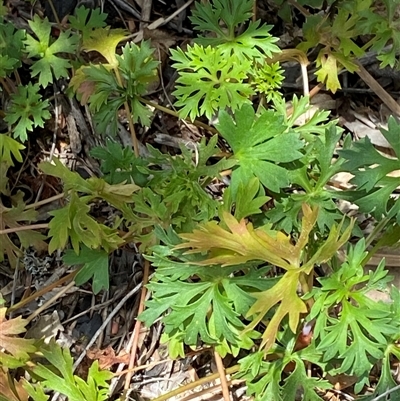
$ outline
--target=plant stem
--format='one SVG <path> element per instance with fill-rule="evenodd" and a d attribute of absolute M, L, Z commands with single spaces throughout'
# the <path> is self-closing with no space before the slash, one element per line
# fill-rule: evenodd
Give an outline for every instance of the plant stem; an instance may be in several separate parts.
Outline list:
<path fill-rule="evenodd" d="M 157 104 L 141 97 L 137 98 L 142 102 L 155 108 L 165 113 L 176 117 L 179 118 L 179 114 L 176 112 L 163 106 Z M 184 119 L 186 121 L 197 126 L 205 129 L 213 133 L 214 133 L 218 134 L 218 130 L 200 121 L 196 120 L 192 121 L 188 119 Z"/>
<path fill-rule="evenodd" d="M 132 345 L 130 358 L 128 368 L 128 372 L 125 379 L 124 392 L 128 390 L 130 386 L 130 383 L 133 373 L 132 369 L 136 359 L 137 350 L 139 341 L 139 336 L 141 324 L 142 324 L 140 320 L 136 319 L 134 330 L 134 339 Z M 148 282 L 149 272 L 149 268 L 150 264 L 148 260 L 145 260 L 143 277 L 141 294 L 139 306 L 137 315 L 139 316 L 144 310 L 145 306 L 144 304 L 146 298 L 147 290 L 146 286 Z"/>
<path fill-rule="evenodd" d="M 227 380 L 225 372 L 225 370 L 221 356 L 219 355 L 217 351 L 214 351 L 214 356 L 220 379 L 221 387 L 224 400 L 225 401 L 230 401 L 229 386 L 228 388 Z"/>
<path fill-rule="evenodd" d="M 134 125 L 130 108 L 127 100 L 125 100 L 124 103 L 124 107 L 125 111 L 128 121 L 128 123 L 131 135 L 132 143 L 134 150 L 135 156 L 138 157 L 140 156 L 139 151 L 139 147 Z M 123 88 L 123 84 L 121 75 L 119 71 L 118 66 L 117 66 L 113 68 L 117 79 L 117 81 L 121 88 Z"/>
<path fill-rule="evenodd" d="M 34 224 L 32 225 L 15 227 L 6 229 L 0 230 L 0 235 L 9 234 L 17 232 L 29 230 L 46 229 L 48 228 L 49 224 L 45 223 L 41 224 Z"/>
<path fill-rule="evenodd" d="M 379 221 L 370 234 L 367 236 L 366 241 L 366 248 L 370 246 L 379 233 L 383 230 L 386 225 L 388 224 L 389 220 L 387 217 L 385 217 L 381 220 Z"/>
<path fill-rule="evenodd" d="M 50 203 L 56 200 L 61 199 L 65 196 L 65 193 L 61 193 L 59 194 L 46 199 L 27 205 L 26 206 L 24 210 L 35 209 L 39 207 L 48 203 Z"/>

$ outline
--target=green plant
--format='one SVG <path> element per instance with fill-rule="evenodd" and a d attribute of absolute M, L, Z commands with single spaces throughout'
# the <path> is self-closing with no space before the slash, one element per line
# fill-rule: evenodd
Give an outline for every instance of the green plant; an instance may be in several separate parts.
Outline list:
<path fill-rule="evenodd" d="M 206 344 L 221 355 L 240 356 L 238 377 L 246 379 L 249 393 L 257 400 L 294 400 L 300 391 L 304 400 L 322 400 L 322 391 L 332 387 L 329 377 L 340 374 L 356 376 L 354 392 L 359 394 L 369 383 L 372 367 L 382 365 L 375 396 L 397 385 L 390 372 L 392 358 L 399 359 L 400 291 L 388 288 L 389 278 L 382 261 L 375 271 L 366 273 L 363 266 L 380 246 L 399 243 L 400 202 L 393 194 L 400 182 L 393 172 L 398 171 L 400 126 L 393 118 L 382 132 L 395 151 L 394 158 L 380 154 L 367 139 L 352 143 L 323 110 L 310 116 L 309 98 L 294 96 L 289 107 L 279 91 L 284 78 L 278 61 L 290 55 L 280 50 L 269 26 L 252 20 L 253 1 L 217 0 L 196 4 L 191 19 L 195 29 L 202 32 L 193 45 L 171 51 L 172 66 L 178 71 L 175 105 L 181 118 L 216 117 L 214 136 L 180 146 L 175 154 L 164 153 L 150 144 L 140 156 L 134 124 L 151 125 L 150 102 L 144 98 L 150 83 L 157 78 L 158 62 L 149 42 L 118 44 L 128 39 L 125 31 L 106 27 L 106 14 L 81 8 L 69 20 L 71 29 L 61 30 L 58 38 L 53 38 L 49 21 L 35 16 L 29 25 L 34 35 L 16 30 L 12 24 L 0 21 L 0 81 L 5 95 L 4 116 L 10 131 L 0 135 L 0 259 L 15 268 L 26 247 L 64 251 L 63 262 L 69 266 L 81 266 L 74 279 L 77 286 L 90 281 L 94 294 L 109 287 L 109 254 L 133 241 L 156 270 L 147 288 L 153 293 L 140 317 L 149 326 L 160 318 L 164 326 L 162 341 L 167 342 L 171 357 L 185 356 L 186 348 Z M 21 230 L 22 222 L 35 222 L 38 217 L 31 206 L 25 205 L 22 193 L 13 194 L 7 173 L 23 161 L 22 152 L 31 132 L 51 117 L 49 100 L 44 89 L 58 79 L 72 75 L 68 91 L 90 109 L 98 134 L 116 136 L 120 111 L 124 111 L 132 137 L 133 151 L 108 138 L 105 145 L 92 149 L 91 156 L 99 159 L 102 176 L 85 179 L 56 159 L 39 163 L 40 172 L 62 181 L 65 200 L 61 207 L 50 212 L 50 222 L 39 227 L 49 231 Z M 56 391 L 75 401 L 107 399 L 109 372 L 100 371 L 96 362 L 90 367 L 86 381 L 74 375 L 71 353 L 57 346 L 19 338 L 28 322 L 21 318 L 5 319 L 6 308 L 0 308 L 0 344 L 1 348 L 0 399 L 47 401 L 49 391 Z M 393 51 L 380 53 L 391 37 L 396 52 L 398 45 L 394 3 L 386 2 L 387 20 L 373 12 L 372 1 L 348 0 L 332 15 L 309 15 L 303 28 L 305 41 L 298 46 L 304 52 L 320 44 L 316 77 L 334 91 L 339 87 L 338 69 L 356 70 L 354 59 L 369 49 L 377 50 L 383 65 L 394 65 Z M 356 221 L 343 214 L 336 205 L 340 198 L 358 204 L 361 213 L 374 215 L 377 224 L 366 240 Z M 352 191 L 334 191 L 328 188 L 331 178 L 343 170 L 354 174 Z M 105 202 L 117 212 L 105 223 L 91 213 L 94 202 Z M 211 196 L 209 185 L 221 180 L 227 176 L 221 197 Z M 377 302 L 369 297 L 370 290 L 387 293 L 390 303 Z M 30 76 L 25 85 L 18 76 L 23 63 L 30 64 Z M 97 52 L 104 62 L 88 63 L 81 52 Z M 357 44 L 361 34 L 373 35 L 364 47 Z M 21 368 L 31 374 L 30 381 L 19 376 L 14 369 Z M 321 7 L 323 1 L 304 2 L 298 4 Z M 321 375 L 307 375 L 308 368 L 315 367 Z M 305 54 L 298 50 L 293 53 L 304 62 Z M 341 260 L 337 254 L 347 246 L 347 250 Z M 222 152 L 220 138 L 226 141 Z"/>
<path fill-rule="evenodd" d="M 341 6 L 336 8 L 333 1 L 329 1 L 334 9 L 330 14 L 313 14 L 306 13 L 306 21 L 303 27 L 305 41 L 299 44 L 298 48 L 305 52 L 319 44 L 322 45 L 316 60 L 317 70 L 316 75 L 319 81 L 325 83 L 328 89 L 334 92 L 341 87 L 338 77 L 340 70 L 344 68 L 351 72 L 357 71 L 359 66 L 354 62 L 357 57 L 363 56 L 368 50 L 376 51 L 382 67 L 389 65 L 393 67 L 397 64 L 396 55 L 400 46 L 399 35 L 399 27 L 396 21 L 396 12 L 399 2 L 387 0 L 383 1 L 385 7 L 383 8 L 371 0 L 351 0 L 342 2 Z M 361 47 L 356 40 L 362 35 L 369 35 L 370 39 Z M 300 1 L 299 4 L 307 4 L 313 7 L 321 7 L 321 2 Z M 390 43 L 389 49 L 384 48 Z"/>
<path fill-rule="evenodd" d="M 14 138 L 19 139 L 24 142 L 28 137 L 27 132 L 30 131 L 37 127 L 43 127 L 45 120 L 50 118 L 50 112 L 47 110 L 49 106 L 48 100 L 42 100 L 42 96 L 38 93 L 39 89 L 39 84 L 32 85 L 30 82 L 27 86 L 19 86 L 16 93 L 11 95 L 11 103 L 8 112 L 10 113 L 5 116 L 5 121 L 12 125 L 13 124 L 17 123 L 13 128 L 13 134 Z"/>
<path fill-rule="evenodd" d="M 107 399 L 108 385 L 107 381 L 111 379 L 113 375 L 111 372 L 99 370 L 97 361 L 93 363 L 89 369 L 86 381 L 73 375 L 73 360 L 67 347 L 63 349 L 52 340 L 48 345 L 32 339 L 20 338 L 16 336 L 24 332 L 28 321 L 20 317 L 6 320 L 7 307 L 0 306 L 0 345 L 2 349 L 0 356 L 0 401 L 27 401 L 29 396 L 35 401 L 45 401 L 49 400 L 49 395 L 45 394 L 45 390 L 51 389 L 57 391 L 66 396 L 72 401 L 99 401 Z M 10 369 L 23 368 L 36 378 L 34 384 L 23 377 L 18 380 L 11 378 Z M 0 297 L 0 304 L 5 303 Z"/>
<path fill-rule="evenodd" d="M 55 41 L 51 41 L 51 25 L 47 18 L 42 19 L 36 14 L 32 21 L 28 22 L 37 39 L 35 39 L 32 35 L 28 34 L 25 40 L 27 55 L 30 58 L 40 58 L 31 65 L 31 77 L 39 76 L 39 85 L 44 87 L 53 82 L 53 74 L 56 79 L 68 76 L 68 69 L 71 68 L 71 64 L 66 58 L 57 56 L 60 53 L 67 53 L 74 54 L 77 50 L 77 36 L 73 35 L 71 31 L 61 32 L 59 37 Z"/>
<path fill-rule="evenodd" d="M 183 118 L 189 115 L 191 119 L 204 114 L 209 118 L 219 110 L 228 107 L 234 111 L 245 103 L 250 103 L 249 97 L 257 92 L 266 93 L 269 99 L 276 95 L 275 90 L 279 88 L 283 78 L 277 62 L 271 67 L 259 67 L 265 63 L 266 58 L 281 51 L 274 43 L 278 40 L 269 34 L 270 26 L 260 25 L 260 21 L 250 22 L 246 30 L 241 35 L 237 32 L 239 26 L 248 20 L 252 10 L 252 0 L 241 1 L 220 0 L 204 5 L 197 3 L 191 19 L 196 30 L 216 34 L 214 38 L 202 36 L 198 37 L 193 47 L 188 46 L 185 52 L 181 49 L 171 51 L 171 58 L 176 62 L 172 65 L 180 72 L 177 81 L 178 85 L 174 94 L 177 98 L 176 105 L 181 107 L 180 114 Z M 250 84 L 253 79 L 255 84 Z"/>
<path fill-rule="evenodd" d="M 50 397 L 44 395 L 42 388 L 50 389 L 58 392 L 66 396 L 72 401 L 100 401 L 108 399 L 108 381 L 114 376 L 111 372 L 99 370 L 97 360 L 92 364 L 88 371 L 87 379 L 83 380 L 82 378 L 72 374 L 73 370 L 73 360 L 68 349 L 61 349 L 54 341 L 49 344 L 41 346 L 40 351 L 47 363 L 38 363 L 29 369 L 34 376 L 38 378 L 38 385 L 32 384 L 26 381 L 23 386 L 34 401 L 44 401 Z"/>

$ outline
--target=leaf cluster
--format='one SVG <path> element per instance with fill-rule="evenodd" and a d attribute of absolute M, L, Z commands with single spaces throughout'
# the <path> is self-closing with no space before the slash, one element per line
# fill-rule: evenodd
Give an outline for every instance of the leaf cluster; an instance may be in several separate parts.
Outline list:
<path fill-rule="evenodd" d="M 308 318 L 315 319 L 314 337 L 317 349 L 323 352 L 323 361 L 328 362 L 333 373 L 344 373 L 357 376 L 358 380 L 354 391 L 359 392 L 365 384 L 369 384 L 369 373 L 375 362 L 383 358 L 385 350 L 392 340 L 392 336 L 398 336 L 400 325 L 399 315 L 394 315 L 390 304 L 372 300 L 367 293 L 372 290 L 382 291 L 390 279 L 384 269 L 384 261 L 381 262 L 375 271 L 364 274 L 363 260 L 366 256 L 365 247 L 365 241 L 361 240 L 353 247 L 349 246 L 347 260 L 335 271 L 330 276 L 317 279 L 321 284 L 321 288 L 315 288 L 312 294 L 315 301 Z"/>
<path fill-rule="evenodd" d="M 164 340 L 169 342 L 169 349 L 172 356 L 184 355 L 184 344 L 195 347 L 200 339 L 207 344 L 214 345 L 221 355 L 232 354 L 237 355 L 240 349 L 250 349 L 253 344 L 253 339 L 259 336 L 255 331 L 242 332 L 245 327 L 240 317 L 244 316 L 254 301 L 254 296 L 250 293 L 271 288 L 275 280 L 264 278 L 268 268 L 259 268 L 255 265 L 245 264 L 229 268 L 219 266 L 195 266 L 205 258 L 186 256 L 180 251 L 172 249 L 174 245 L 178 245 L 181 241 L 172 230 L 164 231 L 158 228 L 157 232 L 159 239 L 169 245 L 159 245 L 152 248 L 152 255 L 148 257 L 157 268 L 156 276 L 148 286 L 154 296 L 147 303 L 147 309 L 139 316 L 148 326 L 165 313 L 163 320 L 165 326 L 164 335 Z M 246 275 L 233 275 L 244 270 Z"/>
<path fill-rule="evenodd" d="M 150 119 L 150 110 L 141 102 L 140 97 L 146 93 L 149 84 L 156 79 L 156 69 L 159 63 L 152 58 L 154 50 L 150 48 L 150 43 L 145 41 L 139 46 L 133 43 L 127 43 L 122 49 L 122 54 L 119 56 L 115 54 L 118 43 L 125 38 L 125 33 L 121 30 L 115 30 L 96 29 L 84 43 L 84 48 L 88 51 L 97 51 L 106 58 L 109 64 L 92 64 L 80 67 L 70 85 L 73 91 L 80 96 L 81 104 L 88 104 L 93 112 L 95 122 L 100 132 L 104 133 L 109 132 L 114 135 L 118 132 L 117 115 L 119 110 L 123 105 L 128 104 L 134 122 L 139 122 L 144 125 L 149 125 Z"/>
<path fill-rule="evenodd" d="M 400 33 L 396 18 L 396 8 L 400 2 L 390 0 L 382 2 L 385 7 L 379 7 L 371 0 L 352 0 L 343 2 L 339 8 L 332 5 L 330 13 L 321 13 L 308 16 L 303 26 L 305 41 L 297 46 L 305 52 L 318 45 L 322 45 L 316 60 L 318 69 L 316 75 L 319 81 L 325 83 L 328 89 L 334 92 L 341 87 L 338 77 L 340 71 L 343 67 L 352 73 L 358 69 L 353 59 L 363 56 L 366 51 L 377 51 L 377 57 L 381 62 L 380 68 L 387 66 L 394 67 L 398 62 L 396 58 L 400 44 Z M 357 43 L 357 39 L 362 35 L 369 35 L 370 39 L 367 44 L 361 47 Z M 306 1 L 304 3 L 316 8 L 320 2 Z"/>
<path fill-rule="evenodd" d="M 350 182 L 356 185 L 356 190 L 351 191 L 350 195 L 363 213 L 372 213 L 377 219 L 381 219 L 382 216 L 395 217 L 398 223 L 400 223 L 400 200 L 392 197 L 392 194 L 400 184 L 400 179 L 394 172 L 399 169 L 400 157 L 400 126 L 393 117 L 390 117 L 388 124 L 388 129 L 381 129 L 382 134 L 390 144 L 394 152 L 394 156 L 390 157 L 381 153 L 373 146 L 368 137 L 362 139 L 353 143 L 351 147 L 340 151 L 340 155 L 346 160 L 343 166 L 343 170 L 351 172 L 354 176 Z"/>
<path fill-rule="evenodd" d="M 204 115 L 209 119 L 220 110 L 228 108 L 234 111 L 245 103 L 250 103 L 249 97 L 257 92 L 266 93 L 268 99 L 278 95 L 275 90 L 279 88 L 283 78 L 277 62 L 270 67 L 259 67 L 265 64 L 265 59 L 281 51 L 274 43 L 278 40 L 268 33 L 271 27 L 258 22 L 250 22 L 242 34 L 238 32 L 239 26 L 248 20 L 252 13 L 252 2 L 248 0 L 244 1 L 236 0 L 215 0 L 205 4 L 197 3 L 191 19 L 197 31 L 212 33 L 214 37 L 206 36 L 197 37 L 195 45 L 187 47 L 185 51 L 181 49 L 171 50 L 171 59 L 175 62 L 173 66 L 179 73 L 176 90 L 173 94 L 177 97 L 176 105 L 182 107 L 179 114 L 184 118 L 188 116 L 193 120 L 198 116 Z M 255 77 L 255 84 L 250 83 Z"/>

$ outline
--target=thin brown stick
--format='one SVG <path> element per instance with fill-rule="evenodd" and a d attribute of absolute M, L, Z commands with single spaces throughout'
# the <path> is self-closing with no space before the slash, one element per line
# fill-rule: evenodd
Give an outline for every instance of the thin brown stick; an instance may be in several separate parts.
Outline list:
<path fill-rule="evenodd" d="M 180 118 L 178 113 L 177 112 L 155 103 L 141 97 L 139 97 L 139 100 L 144 103 L 167 114 Z M 205 129 L 213 133 L 218 133 L 218 131 L 214 128 L 200 121 L 196 120 L 192 121 L 188 119 L 186 119 L 186 121 L 193 124 L 197 126 Z"/>
<path fill-rule="evenodd" d="M 287 0 L 289 4 L 290 4 L 300 11 L 303 15 L 307 17 L 311 16 L 311 13 L 307 10 L 301 5 L 294 0 Z"/>
<path fill-rule="evenodd" d="M 195 381 L 196 382 L 189 383 L 154 399 L 151 401 L 163 401 L 167 400 L 184 392 L 192 389 L 209 382 L 215 380 L 219 378 L 219 373 L 217 373 L 210 375 Z M 236 373 L 239 369 L 239 365 L 236 365 L 226 369 L 226 374 L 231 374 Z"/>
<path fill-rule="evenodd" d="M 130 131 L 133 149 L 136 157 L 139 157 L 139 146 L 133 121 L 131 111 L 129 105 L 127 101 L 124 102 L 124 107 Z M 122 87 L 123 87 L 123 83 L 121 75 L 119 71 L 118 66 L 114 66 L 114 70 L 118 84 Z"/>
<path fill-rule="evenodd" d="M 75 285 L 75 281 L 71 281 L 68 285 L 63 288 L 56 294 L 37 309 L 29 316 L 25 319 L 28 321 L 31 321 L 43 311 L 51 306 L 55 301 L 61 297 L 69 290 Z"/>
<path fill-rule="evenodd" d="M 37 291 L 28 297 L 22 300 L 16 304 L 8 308 L 8 312 L 11 312 L 21 308 L 27 304 L 34 300 L 40 296 L 50 291 L 56 287 L 71 279 L 72 280 L 81 268 L 78 268 L 64 277 L 53 283 Z"/>
<path fill-rule="evenodd" d="M 47 229 L 49 225 L 46 223 L 42 223 L 44 224 L 35 224 L 26 226 L 22 226 L 11 228 L 0 230 L 0 235 L 9 234 L 22 231 L 32 230 L 43 229 Z"/>
<path fill-rule="evenodd" d="M 221 387 L 224 400 L 225 401 L 230 401 L 230 393 L 227 381 L 225 370 L 222 359 L 218 352 L 214 350 L 214 355 L 220 379 Z"/>
<path fill-rule="evenodd" d="M 400 106 L 386 90 L 380 85 L 364 67 L 358 60 L 354 60 L 354 61 L 360 69 L 356 72 L 363 80 L 375 93 L 384 103 L 395 115 L 400 116 Z"/>
<path fill-rule="evenodd" d="M 135 336 L 133 341 L 132 346 L 128 368 L 128 372 L 125 379 L 124 390 L 126 392 L 129 388 L 133 373 L 131 369 L 132 369 L 136 359 L 137 350 L 139 338 L 140 329 L 141 325 L 141 321 L 137 319 L 135 324 L 134 331 L 134 336 Z M 145 260 L 144 267 L 143 279 L 143 283 L 138 311 L 138 315 L 142 313 L 145 307 L 144 305 L 147 292 L 146 286 L 148 281 L 149 275 L 149 265 L 150 265 L 149 261 Z"/>
<path fill-rule="evenodd" d="M 50 203 L 56 200 L 61 199 L 65 196 L 65 193 L 61 193 L 57 195 L 56 195 L 40 201 L 27 205 L 26 206 L 24 210 L 35 209 L 39 207 L 48 203 Z"/>

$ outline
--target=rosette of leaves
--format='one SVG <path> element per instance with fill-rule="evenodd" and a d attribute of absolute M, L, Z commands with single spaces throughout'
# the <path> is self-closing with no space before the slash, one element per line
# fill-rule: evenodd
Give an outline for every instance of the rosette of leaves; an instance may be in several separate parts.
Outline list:
<path fill-rule="evenodd" d="M 205 48 L 194 43 L 194 47 L 188 46 L 185 52 L 181 49 L 171 50 L 171 59 L 176 62 L 172 65 L 179 73 L 176 90 L 172 93 L 178 98 L 174 105 L 181 107 L 180 114 L 183 118 L 189 116 L 193 121 L 197 116 L 204 115 L 210 119 L 218 110 L 228 107 L 235 111 L 244 103 L 250 103 L 249 97 L 255 93 L 251 86 L 247 81 L 248 72 L 251 68 L 251 62 L 247 60 L 240 62 L 236 55 L 223 56 L 223 50 L 209 46 Z"/>
<path fill-rule="evenodd" d="M 263 261 L 286 271 L 270 289 L 251 294 L 257 299 L 247 313 L 246 317 L 251 321 L 245 330 L 252 330 L 268 315 L 268 323 L 263 334 L 261 346 L 267 350 L 272 347 L 282 324 L 287 321 L 291 330 L 295 335 L 302 314 L 307 313 L 307 306 L 298 293 L 298 285 L 305 282 L 312 273 L 314 266 L 330 259 L 336 252 L 349 238 L 352 228 L 352 223 L 343 231 L 341 225 L 333 226 L 326 241 L 316 248 L 313 242 L 309 243 L 312 231 L 316 223 L 318 212 L 317 208 L 312 209 L 304 203 L 302 210 L 303 215 L 301 230 L 296 241 L 291 237 L 263 226 L 255 227 L 243 218 L 239 221 L 228 212 L 223 211 L 219 223 L 212 221 L 201 224 L 191 233 L 184 233 L 179 236 L 186 241 L 175 246 L 176 249 L 187 249 L 186 254 L 202 254 L 202 259 L 192 260 L 192 264 L 201 266 L 220 265 L 225 268 L 245 263 Z M 308 286 L 303 286 L 303 291 L 308 292 Z"/>
<path fill-rule="evenodd" d="M 109 30 L 100 28 L 93 31 L 89 39 L 84 42 L 84 48 L 88 51 L 94 50 L 102 54 L 109 64 L 82 66 L 71 81 L 71 87 L 80 96 L 82 104 L 88 104 L 93 112 L 93 117 L 100 132 L 105 133 L 109 130 L 111 134 L 116 135 L 118 127 L 118 111 L 125 104 L 129 105 L 133 122 L 139 122 L 147 126 L 150 121 L 150 110 L 140 102 L 139 97 L 145 94 L 149 83 L 156 79 L 156 70 L 158 63 L 153 57 L 153 50 L 148 42 L 142 42 L 140 46 L 133 43 L 128 43 L 123 47 L 121 56 L 116 54 L 116 46 L 125 36 L 124 32 L 119 29 Z"/>
<path fill-rule="evenodd" d="M 283 70 L 278 62 L 270 64 L 265 63 L 261 65 L 257 65 L 254 71 L 251 82 L 254 87 L 258 93 L 262 93 L 266 95 L 266 100 L 271 101 L 274 99 L 281 97 L 281 95 L 278 90 L 279 90 L 281 86 L 284 79 Z"/>
<path fill-rule="evenodd" d="M 34 128 L 44 126 L 45 120 L 49 119 L 51 115 L 49 111 L 48 112 L 49 103 L 47 99 L 43 99 L 39 91 L 39 85 L 37 84 L 28 83 L 26 86 L 18 86 L 17 92 L 11 95 L 11 100 L 4 120 L 12 126 L 12 134 L 14 138 L 18 138 L 23 142 L 29 138 L 27 133 L 33 131 Z"/>
<path fill-rule="evenodd" d="M 244 103 L 250 103 L 249 97 L 256 92 L 254 88 L 270 93 L 275 89 L 280 86 L 281 78 L 276 68 L 272 67 L 268 70 L 258 71 L 256 64 L 264 64 L 266 58 L 281 51 L 274 43 L 278 40 L 269 34 L 270 27 L 265 25 L 260 26 L 260 22 L 249 22 L 247 29 L 242 33 L 237 33 L 238 27 L 252 16 L 252 1 L 228 0 L 216 0 L 205 4 L 198 2 L 191 18 L 196 30 L 211 33 L 210 37 L 201 36 L 195 40 L 194 46 L 188 46 L 185 52 L 181 49 L 171 50 L 173 65 L 178 71 L 177 88 L 174 93 L 177 98 L 176 105 L 183 108 L 179 110 L 182 117 L 189 116 L 192 120 L 198 116 L 204 115 L 209 119 L 220 109 L 228 108 L 235 110 L 241 107 Z M 249 78 L 254 75 L 262 80 L 264 74 L 266 79 L 262 86 L 259 81 L 254 87 L 249 83 Z M 271 89 L 265 88 L 271 83 Z"/>
<path fill-rule="evenodd" d="M 51 36 L 51 25 L 47 17 L 42 19 L 36 14 L 33 19 L 29 21 L 29 25 L 36 37 L 28 34 L 25 40 L 26 48 L 29 58 L 39 58 L 31 66 L 31 77 L 39 76 L 39 85 L 45 88 L 48 84 L 53 82 L 53 74 L 56 79 L 68 76 L 68 69 L 72 67 L 70 61 L 66 58 L 59 57 L 58 54 L 63 53 L 75 54 L 77 50 L 78 37 L 70 31 L 61 31 L 59 37 L 54 40 Z"/>
<path fill-rule="evenodd" d="M 206 3 L 197 2 L 191 18 L 195 30 L 209 35 L 200 35 L 195 41 L 205 47 L 211 46 L 220 49 L 223 57 L 228 57 L 235 54 L 240 62 L 250 59 L 252 66 L 255 61 L 264 64 L 266 57 L 270 58 L 276 53 L 282 51 L 275 44 L 279 39 L 274 37 L 268 31 L 273 27 L 266 25 L 261 25 L 259 21 L 249 21 L 253 14 L 253 0 L 213 0 Z M 245 22 L 248 26 L 242 33 L 238 33 L 238 28 L 242 26 Z"/>

